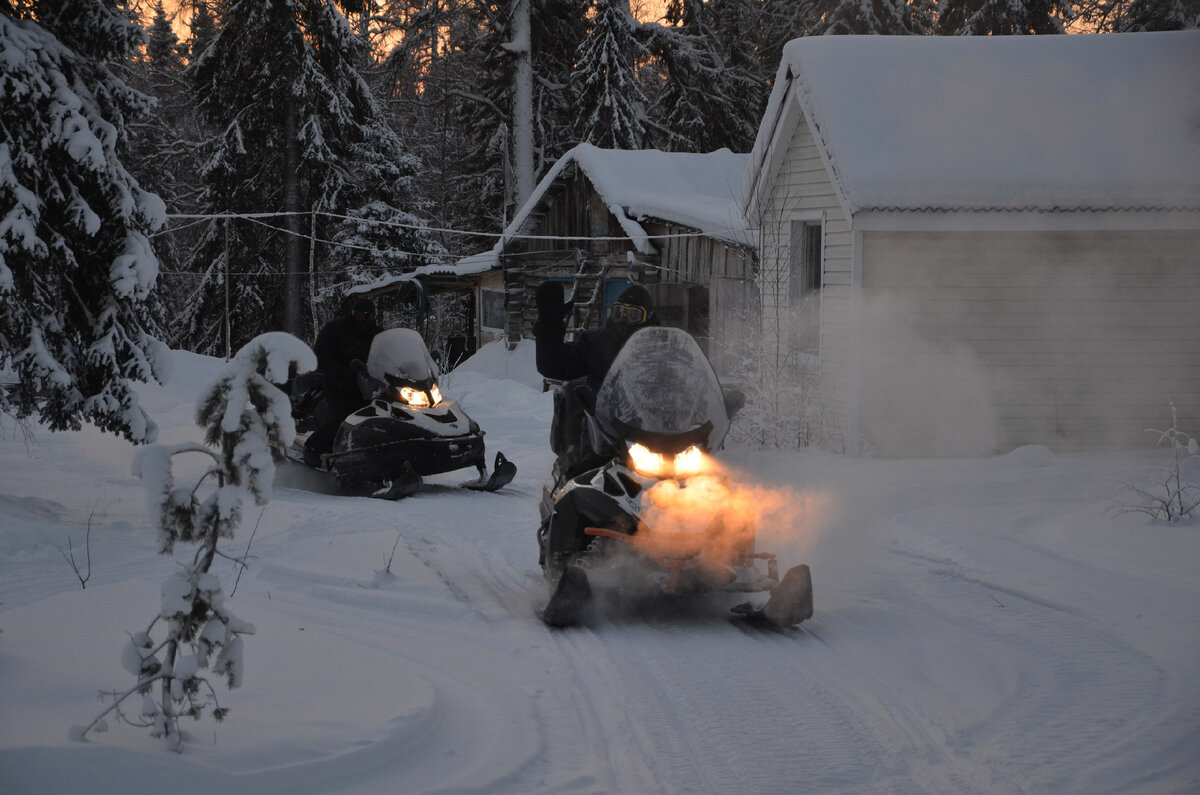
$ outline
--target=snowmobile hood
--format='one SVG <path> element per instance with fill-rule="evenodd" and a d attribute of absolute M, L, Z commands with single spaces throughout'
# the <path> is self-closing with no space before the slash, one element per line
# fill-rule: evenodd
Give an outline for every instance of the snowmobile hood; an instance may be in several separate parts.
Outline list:
<path fill-rule="evenodd" d="M 669 327 L 646 327 L 635 332 L 621 349 L 597 394 L 595 415 L 602 431 L 613 439 L 636 440 L 638 436 L 646 438 L 686 436 L 711 451 L 718 449 L 728 430 L 730 424 L 720 383 L 711 365 L 694 339 L 685 331 Z"/>
<path fill-rule="evenodd" d="M 373 339 L 366 364 L 369 376 L 381 383 L 390 383 L 396 379 L 417 383 L 433 382 L 437 374 L 437 368 L 420 334 L 413 329 L 395 328 L 380 332 Z"/>

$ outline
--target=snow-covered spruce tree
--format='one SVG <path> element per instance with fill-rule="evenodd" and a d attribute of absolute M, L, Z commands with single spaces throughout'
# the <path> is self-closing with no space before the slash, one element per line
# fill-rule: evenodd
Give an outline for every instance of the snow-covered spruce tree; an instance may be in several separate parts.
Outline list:
<path fill-rule="evenodd" d="M 1065 23 L 1074 18 L 1074 9 L 1071 0 L 944 0 L 939 5 L 939 15 L 936 33 L 943 35 L 1001 35 L 1024 34 L 1052 34 L 1065 32 Z"/>
<path fill-rule="evenodd" d="M 579 136 L 581 140 L 605 148 L 640 149 L 646 142 L 646 98 L 637 76 L 634 59 L 639 55 L 649 56 L 634 37 L 635 21 L 630 13 L 628 0 L 593 0 L 595 11 L 590 32 L 580 48 L 573 76 L 578 97 Z"/>
<path fill-rule="evenodd" d="M 388 123 L 393 129 L 407 131 L 411 153 L 425 165 L 414 176 L 414 190 L 428 202 L 428 213 L 433 225 L 444 229 L 469 227 L 456 217 L 452 186 L 456 184 L 463 153 L 463 126 L 454 110 L 462 101 L 452 96 L 456 88 L 470 86 L 473 91 L 480 72 L 477 66 L 483 54 L 457 47 L 465 21 L 464 3 L 456 1 L 430 5 L 416 0 L 381 0 L 371 18 L 376 35 L 393 44 L 378 66 L 366 74 L 375 95 L 384 107 Z M 439 242 L 446 244 L 449 239 L 439 236 Z M 460 242 L 451 238 L 451 246 Z"/>
<path fill-rule="evenodd" d="M 534 161 L 535 175 L 542 174 L 567 151 L 578 143 L 576 124 L 578 113 L 577 99 L 571 77 L 579 48 L 587 37 L 589 26 L 586 3 L 565 3 L 554 0 L 534 0 L 532 7 L 531 43 L 534 78 L 533 94 L 534 114 Z"/>
<path fill-rule="evenodd" d="M 756 55 L 758 76 L 770 87 L 781 60 L 783 47 L 791 40 L 808 34 L 820 17 L 810 1 L 799 3 L 794 0 L 761 0 L 757 26 L 758 32 L 753 45 Z"/>
<path fill-rule="evenodd" d="M 333 294 L 323 307 L 314 295 L 314 328 L 338 310 L 346 287 L 406 272 L 443 256 L 444 248 L 428 230 L 424 219 L 429 205 L 416 194 L 415 175 L 421 168 L 418 158 L 409 153 L 399 135 L 388 125 L 367 84 L 352 64 L 370 61 L 366 46 L 332 5 L 324 5 L 316 19 L 318 41 L 335 42 L 337 47 L 327 44 L 320 57 L 332 66 L 335 57 L 346 61 L 329 70 L 345 81 L 340 93 L 329 89 L 323 101 L 350 103 L 342 119 L 310 121 L 315 136 L 302 129 L 306 145 L 303 158 L 328 166 L 318 169 L 322 182 L 309 200 L 317 216 L 318 239 L 333 241 L 326 257 L 319 257 L 326 271 L 318 281 Z M 329 144 L 325 130 L 341 135 Z"/>
<path fill-rule="evenodd" d="M 767 95 L 766 84 L 756 76 L 753 48 L 746 43 L 752 34 L 756 11 L 747 0 L 675 0 L 668 5 L 666 18 L 670 26 L 650 26 L 649 46 L 661 64 L 665 74 L 665 82 L 651 112 L 660 147 L 672 151 L 708 152 L 724 147 L 737 151 L 747 151 L 752 147 Z"/>
<path fill-rule="evenodd" d="M 210 9 L 208 0 L 187 0 L 187 4 L 192 8 L 192 14 L 189 21 L 190 40 L 188 44 L 190 60 L 194 61 L 199 57 L 215 38 L 217 31 L 217 23 Z"/>
<path fill-rule="evenodd" d="M 504 169 L 505 152 L 513 149 L 515 79 L 512 20 L 514 0 L 464 0 L 443 52 L 431 70 L 434 80 L 415 72 L 408 83 L 422 87 L 413 100 L 430 109 L 444 103 L 446 112 L 438 114 L 436 130 L 422 138 L 439 143 L 438 157 L 426 158 L 437 195 L 442 226 L 483 231 L 500 229 L 505 219 L 506 187 L 515 200 L 515 176 L 506 186 Z M 535 178 L 577 142 L 577 104 L 571 77 L 576 51 L 587 34 L 586 4 L 546 0 L 531 0 L 529 42 L 532 71 L 532 147 Z M 454 244 L 478 251 L 479 241 L 458 239 Z"/>
<path fill-rule="evenodd" d="M 277 327 L 301 336 L 311 329 L 309 240 L 311 212 L 350 217 L 346 235 L 358 234 L 364 218 L 386 218 L 393 227 L 378 226 L 388 246 L 404 252 L 414 264 L 428 254 L 428 238 L 412 211 L 417 202 L 408 193 L 408 179 L 415 168 L 398 137 L 385 124 L 357 68 L 365 61 L 364 46 L 339 10 L 328 0 L 263 0 L 222 5 L 217 36 L 191 69 L 202 110 L 220 130 L 202 175 L 206 187 L 202 202 L 211 212 L 280 213 L 274 218 L 214 224 L 192 266 L 203 275 L 190 315 L 185 320 L 188 347 L 214 353 L 224 345 L 223 322 L 228 309 L 234 342 Z M 316 236 L 336 235 L 343 218 L 319 222 Z"/>
<path fill-rule="evenodd" d="M 1098 32 L 1136 32 L 1190 29 L 1200 27 L 1200 0 L 1076 0 L 1077 21 L 1088 29 Z"/>
<path fill-rule="evenodd" d="M 851 34 L 918 35 L 931 33 L 935 22 L 936 4 L 933 0 L 868 0 L 817 0 L 813 7 L 821 12 L 819 19 L 813 26 L 812 34 Z"/>
<path fill-rule="evenodd" d="M 1194 29 L 1200 26 L 1200 0 L 1132 0 L 1128 5 L 1120 32 L 1139 32 Z"/>
<path fill-rule="evenodd" d="M 164 203 L 140 187 L 121 162 L 128 118 L 146 110 L 150 101 L 114 75 L 111 65 L 131 56 L 142 42 L 142 30 L 120 12 L 116 0 L 0 0 L 0 371 L 12 370 L 18 378 L 16 385 L 0 391 L 0 411 L 20 418 L 35 416 L 53 430 L 78 429 L 84 420 L 134 441 L 153 441 L 157 428 L 140 407 L 130 382 L 160 380 L 165 373 L 164 347 L 154 339 L 152 302 L 160 265 L 146 233 L 165 221 Z"/>
<path fill-rule="evenodd" d="M 130 689 L 106 693 L 113 703 L 88 725 L 72 732 L 80 740 L 92 731 L 105 731 L 110 714 L 134 726 L 147 727 L 178 751 L 184 742 L 180 718 L 200 719 L 207 708 L 219 722 L 228 711 L 219 702 L 209 676 L 223 678 L 230 689 L 240 686 L 243 673 L 242 636 L 255 633 L 253 626 L 237 618 L 226 605 L 220 578 L 210 570 L 218 557 L 226 557 L 218 548 L 219 540 L 232 538 L 242 519 L 244 502 L 248 496 L 260 507 L 269 501 L 275 468 L 271 445 L 290 445 L 296 433 L 287 396 L 274 384 L 285 382 L 291 374 L 315 369 L 316 357 L 303 342 L 285 333 L 272 331 L 253 340 L 233 357 L 197 401 L 197 423 L 204 429 L 207 446 L 191 443 L 170 446 L 154 445 L 139 450 L 133 461 L 134 473 L 146 483 L 148 511 L 157 526 L 159 553 L 172 554 L 179 543 L 196 544 L 195 554 L 162 584 L 160 610 L 145 630 L 132 633 L 122 655 L 122 664 L 137 680 Z M 213 463 L 196 483 L 177 485 L 172 472 L 172 457 L 191 453 L 207 455 Z M 122 708 L 133 698 L 137 710 Z"/>
<path fill-rule="evenodd" d="M 130 84 L 156 100 L 154 111 L 130 123 L 127 166 L 143 186 L 163 199 L 173 213 L 194 213 L 199 211 L 199 186 L 196 179 L 202 164 L 200 149 L 206 134 L 184 76 L 188 47 L 179 41 L 162 1 L 155 3 L 146 47 L 142 56 L 123 65 L 122 73 Z M 194 277 L 183 273 L 198 244 L 202 230 L 194 221 L 179 220 L 155 237 L 156 252 L 162 267 L 158 292 L 163 313 L 169 317 L 178 317 L 186 311 L 196 284 Z"/>

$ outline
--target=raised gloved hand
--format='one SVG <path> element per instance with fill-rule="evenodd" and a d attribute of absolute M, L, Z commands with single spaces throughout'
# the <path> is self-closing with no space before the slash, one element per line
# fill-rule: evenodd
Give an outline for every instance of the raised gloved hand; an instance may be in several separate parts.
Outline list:
<path fill-rule="evenodd" d="M 557 327 L 565 328 L 567 318 L 573 307 L 573 302 L 564 302 L 564 290 L 561 282 L 547 280 L 538 287 L 535 296 L 537 311 L 537 324 L 543 328 Z"/>

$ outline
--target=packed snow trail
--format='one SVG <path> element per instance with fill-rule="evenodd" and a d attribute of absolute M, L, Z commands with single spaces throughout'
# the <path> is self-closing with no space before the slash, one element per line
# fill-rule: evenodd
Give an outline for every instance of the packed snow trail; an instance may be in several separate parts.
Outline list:
<path fill-rule="evenodd" d="M 278 793 L 861 792 L 1190 792 L 1200 785 L 1194 741 L 1200 730 L 1200 695 L 1194 687 L 1200 650 L 1200 547 L 1194 527 L 1166 527 L 1104 514 L 1110 483 L 1159 458 L 1159 453 L 1072 457 L 1033 452 L 976 461 L 873 461 L 794 451 L 728 450 L 724 458 L 765 487 L 829 498 L 820 533 L 802 540 L 774 539 L 781 566 L 812 564 L 817 613 L 797 629 L 779 632 L 747 627 L 728 617 L 733 597 L 654 602 L 604 613 L 586 627 L 551 632 L 535 616 L 549 595 L 536 561 L 537 502 L 552 459 L 547 443 L 551 396 L 521 384 L 468 373 L 457 377 L 466 408 L 487 431 L 488 451 L 501 450 L 521 467 L 516 480 L 494 495 L 463 491 L 456 473 L 430 478 L 419 494 L 397 503 L 334 494 L 295 470 L 281 473 L 267 508 L 250 512 L 227 552 L 250 555 L 247 571 L 228 564 L 219 573 L 236 613 L 258 629 L 246 642 L 245 684 L 219 693 L 230 717 L 191 724 L 184 754 L 171 754 L 142 730 L 120 725 L 82 744 L 67 741 L 67 728 L 94 715 L 98 690 L 129 685 L 118 658 L 125 632 L 144 628 L 174 562 L 155 553 L 140 484 L 129 475 L 130 446 L 94 433 L 41 435 L 32 453 L 12 441 L 0 448 L 0 704 L 0 791 L 180 792 Z M 186 400 L 166 390 L 151 401 L 169 443 L 195 438 Z M 69 536 L 78 554 L 89 524 L 92 576 L 84 590 L 59 552 Z"/>

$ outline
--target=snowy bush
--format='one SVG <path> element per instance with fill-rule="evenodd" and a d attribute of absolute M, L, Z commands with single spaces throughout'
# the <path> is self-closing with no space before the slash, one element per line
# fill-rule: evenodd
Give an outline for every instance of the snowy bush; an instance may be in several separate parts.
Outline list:
<path fill-rule="evenodd" d="M 729 438 L 730 443 L 755 446 L 789 448 L 818 447 L 840 452 L 844 449 L 842 435 L 832 423 L 821 384 L 819 359 L 815 355 L 792 351 L 778 367 L 758 339 L 744 343 L 731 359 L 736 362 L 726 380 L 736 385 L 743 393 L 746 402 L 733 418 Z"/>
<path fill-rule="evenodd" d="M 107 692 L 113 703 L 87 727 L 73 732 L 80 739 L 91 731 L 104 731 L 109 713 L 134 726 L 148 727 L 178 750 L 183 740 L 178 721 L 182 717 L 200 718 L 207 708 L 219 722 L 226 714 L 206 674 L 223 678 L 230 689 L 241 685 L 243 636 L 253 634 L 255 628 L 229 611 L 220 580 L 210 569 L 217 556 L 230 557 L 217 550 L 218 539 L 233 537 L 247 496 L 260 506 L 268 502 L 275 469 L 271 446 L 290 444 L 296 433 L 287 396 L 275 384 L 286 382 L 290 375 L 315 368 L 315 356 L 305 344 L 290 335 L 274 331 L 255 338 L 228 363 L 218 377 L 197 400 L 197 420 L 210 447 L 192 443 L 170 446 L 156 445 L 138 450 L 132 468 L 146 486 L 148 512 L 158 528 L 159 552 L 170 555 L 178 542 L 196 544 L 194 556 L 162 584 L 158 612 L 144 631 L 131 633 L 122 653 L 122 665 L 137 681 L 128 690 Z M 172 471 L 172 458 L 192 452 L 211 458 L 211 464 L 195 483 L 177 484 Z M 121 707 L 132 696 L 140 694 L 136 714 Z M 241 567 L 245 558 L 231 558 Z"/>
<path fill-rule="evenodd" d="M 1178 523 L 1193 517 L 1200 502 L 1200 441 L 1178 428 L 1176 407 L 1171 403 L 1171 424 L 1166 430 L 1148 429 L 1149 433 L 1158 434 L 1158 445 L 1166 443 L 1170 450 L 1170 457 L 1164 465 L 1141 473 L 1136 482 L 1122 483 L 1122 494 L 1133 494 L 1134 502 L 1114 501 L 1114 509 L 1119 513 L 1145 513 L 1155 520 L 1165 520 L 1170 523 Z"/>

